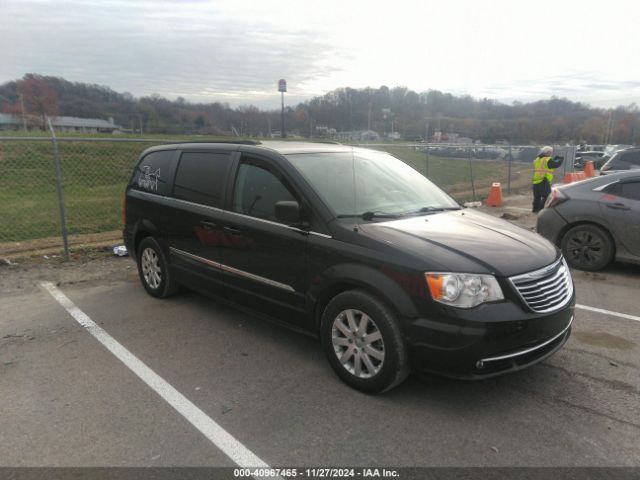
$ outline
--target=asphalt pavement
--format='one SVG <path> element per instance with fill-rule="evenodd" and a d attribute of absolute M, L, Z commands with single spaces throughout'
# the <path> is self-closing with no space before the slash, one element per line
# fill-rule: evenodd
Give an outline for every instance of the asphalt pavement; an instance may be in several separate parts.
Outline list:
<path fill-rule="evenodd" d="M 112 259 L 130 268 L 104 279 L 95 271 L 88 281 L 61 282 L 57 288 L 109 336 L 171 387 L 155 391 L 90 333 L 40 285 L 52 271 L 43 271 L 28 289 L 5 290 L 0 298 L 0 466 L 235 466 L 234 461 L 220 449 L 216 436 L 207 437 L 161 394 L 173 387 L 186 401 L 244 448 L 272 466 L 640 466 L 640 322 L 634 317 L 640 313 L 640 276 L 638 267 L 617 264 L 602 273 L 574 272 L 578 304 L 613 312 L 608 314 L 577 308 L 572 336 L 564 348 L 543 363 L 518 373 L 479 382 L 413 377 L 396 389 L 379 396 L 363 395 L 340 382 L 331 370 L 316 341 L 189 291 L 163 301 L 146 295 L 128 259 Z M 0 275 L 12 275 L 10 270 L 2 269 Z M 632 316 L 623 319 L 616 312 Z"/>

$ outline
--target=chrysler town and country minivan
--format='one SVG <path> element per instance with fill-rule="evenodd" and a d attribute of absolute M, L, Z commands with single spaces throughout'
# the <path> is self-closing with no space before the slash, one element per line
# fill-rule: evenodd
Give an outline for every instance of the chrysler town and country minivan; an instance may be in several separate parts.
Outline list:
<path fill-rule="evenodd" d="M 182 286 L 250 308 L 267 317 L 317 336 L 334 371 L 344 382 L 364 392 L 380 392 L 398 385 L 412 370 L 475 380 L 522 369 L 550 356 L 566 342 L 570 334 L 575 300 L 572 276 L 558 249 L 541 236 L 480 212 L 460 207 L 453 199 L 408 165 L 384 152 L 339 145 L 288 142 L 190 143 L 152 146 L 141 155 L 126 191 L 124 240 L 136 260 L 142 285 L 153 297 L 168 297 Z"/>

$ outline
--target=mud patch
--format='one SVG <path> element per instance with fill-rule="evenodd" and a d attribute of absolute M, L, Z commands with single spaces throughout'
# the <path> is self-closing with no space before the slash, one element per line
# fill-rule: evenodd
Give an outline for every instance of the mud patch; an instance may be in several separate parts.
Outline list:
<path fill-rule="evenodd" d="M 607 275 L 600 273 L 596 272 L 582 271 L 576 271 L 573 276 L 576 276 L 581 277 L 590 280 L 599 281 L 603 281 L 607 280 Z"/>
<path fill-rule="evenodd" d="M 38 292 L 41 281 L 49 281 L 59 285 L 65 285 L 92 282 L 129 281 L 134 279 L 137 273 L 136 264 L 128 257 L 115 257 L 110 248 L 102 250 L 73 251 L 71 262 L 63 262 L 61 258 L 50 258 L 43 261 L 42 257 L 22 260 L 24 263 L 1 267 L 0 282 L 0 297 L 4 295 L 23 295 Z"/>
<path fill-rule="evenodd" d="M 628 350 L 634 348 L 636 344 L 624 338 L 602 332 L 573 332 L 572 337 L 577 338 L 581 343 L 608 348 L 611 348 L 621 350 Z"/>

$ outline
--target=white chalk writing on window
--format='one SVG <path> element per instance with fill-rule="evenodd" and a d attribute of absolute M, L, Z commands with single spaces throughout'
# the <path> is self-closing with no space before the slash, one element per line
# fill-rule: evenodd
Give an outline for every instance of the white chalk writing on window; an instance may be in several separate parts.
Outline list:
<path fill-rule="evenodd" d="M 157 191 L 158 187 L 158 181 L 160 177 L 160 168 L 151 173 L 151 166 L 141 166 L 142 173 L 138 177 L 138 186 L 144 189 L 153 191 Z"/>

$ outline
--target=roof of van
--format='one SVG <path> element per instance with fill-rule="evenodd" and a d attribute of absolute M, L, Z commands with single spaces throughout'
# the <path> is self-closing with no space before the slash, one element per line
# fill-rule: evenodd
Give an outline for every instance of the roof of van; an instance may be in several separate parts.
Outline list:
<path fill-rule="evenodd" d="M 345 145 L 334 143 L 308 142 L 270 141 L 265 141 L 255 146 L 271 149 L 283 154 L 303 153 L 326 152 L 347 152 L 351 151 L 353 147 Z"/>
<path fill-rule="evenodd" d="M 355 147 L 329 142 L 311 142 L 289 141 L 252 141 L 240 140 L 236 141 L 232 140 L 226 141 L 205 141 L 170 142 L 151 147 L 146 151 L 168 149 L 197 149 L 220 148 L 232 150 L 245 149 L 269 149 L 284 154 L 326 152 L 350 152 Z"/>

